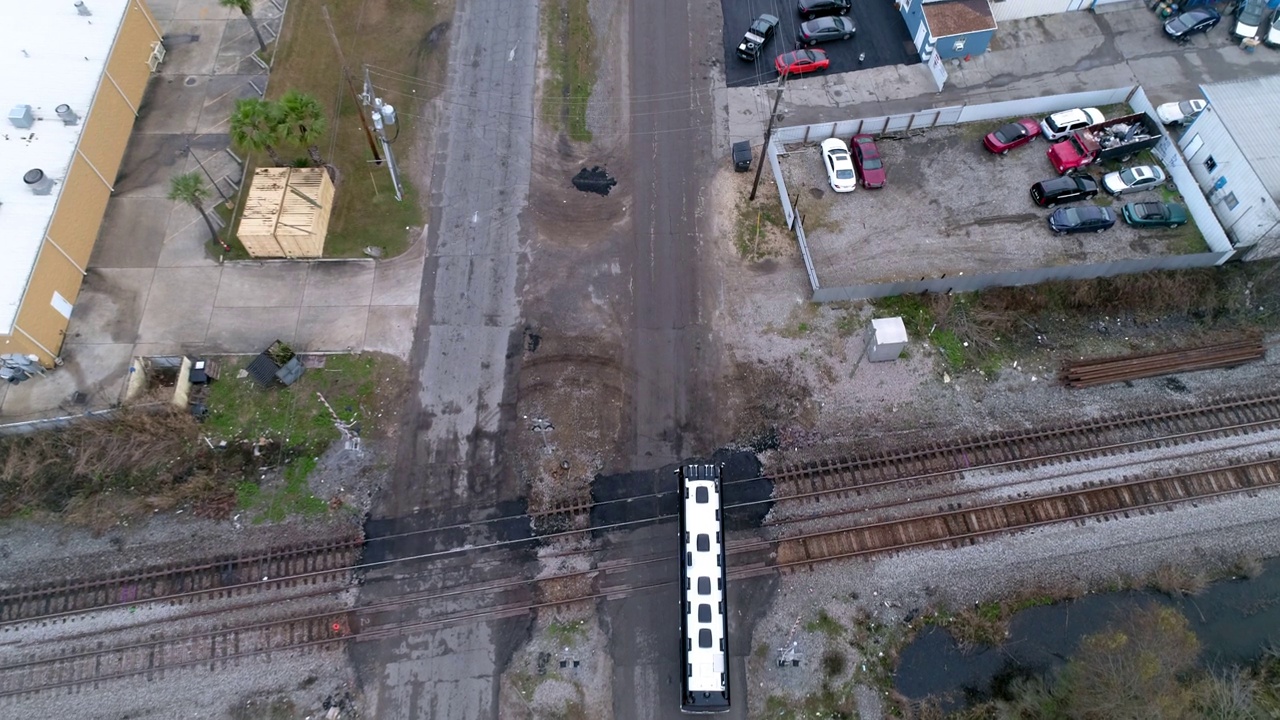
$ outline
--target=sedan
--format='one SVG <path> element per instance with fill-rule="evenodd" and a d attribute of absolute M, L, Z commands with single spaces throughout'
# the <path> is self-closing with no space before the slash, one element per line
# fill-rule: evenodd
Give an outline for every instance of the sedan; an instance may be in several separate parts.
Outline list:
<path fill-rule="evenodd" d="M 852 0 L 798 0 L 798 10 L 800 14 L 808 19 L 813 19 L 820 16 L 835 15 L 847 15 L 852 9 Z"/>
<path fill-rule="evenodd" d="M 1280 46 L 1280 6 L 1272 14 L 1268 26 L 1268 28 L 1263 40 L 1266 45 L 1273 47 Z"/>
<path fill-rule="evenodd" d="M 1164 171 L 1158 166 L 1143 165 L 1129 168 L 1120 171 L 1108 173 L 1102 178 L 1102 184 L 1106 191 L 1114 195 L 1120 195 L 1156 187 L 1165 181 L 1166 177 Z"/>
<path fill-rule="evenodd" d="M 1048 223 L 1051 230 L 1060 234 L 1088 232 L 1101 232 L 1113 226 L 1116 221 L 1115 213 L 1109 208 L 1093 205 L 1057 209 L 1048 217 Z"/>
<path fill-rule="evenodd" d="M 1165 22 L 1164 27 L 1165 33 L 1171 38 L 1177 40 L 1189 40 L 1191 35 L 1206 32 L 1216 26 L 1221 20 L 1221 14 L 1211 8 L 1195 8 L 1171 18 Z"/>
<path fill-rule="evenodd" d="M 1166 125 L 1184 125 L 1195 119 L 1207 106 L 1207 101 L 1200 99 L 1185 100 L 1185 101 L 1165 103 L 1156 108 L 1157 117 Z"/>
<path fill-rule="evenodd" d="M 1242 4 L 1237 5 L 1237 22 L 1233 33 L 1242 39 L 1256 38 L 1260 27 L 1263 23 L 1267 8 L 1263 0 L 1247 0 Z"/>
<path fill-rule="evenodd" d="M 822 17 L 802 23 L 799 28 L 797 35 L 797 44 L 813 46 L 821 42 L 836 40 L 846 40 L 853 37 L 856 31 L 853 21 L 847 18 L 838 16 L 834 17 Z"/>
<path fill-rule="evenodd" d="M 831 187 L 836 192 L 850 192 L 856 189 L 857 183 L 853 162 L 848 148 L 841 139 L 831 138 L 821 142 L 821 152 Z"/>
<path fill-rule="evenodd" d="M 868 188 L 883 188 L 886 183 L 886 172 L 880 154 L 872 136 L 865 134 L 855 135 L 851 140 L 851 145 L 855 158 L 855 166 L 864 186 Z"/>
<path fill-rule="evenodd" d="M 1091 198 L 1098 194 L 1098 185 L 1091 175 L 1084 174 L 1070 174 L 1037 183 L 1031 187 L 1030 192 L 1031 197 L 1036 204 L 1043 207 L 1051 207 L 1059 204 Z"/>
<path fill-rule="evenodd" d="M 1041 134 L 1041 129 L 1038 123 L 1032 119 L 1026 118 L 1002 126 L 995 131 L 986 135 L 983 142 L 985 148 L 992 153 L 1007 154 L 1010 150 L 1025 144 Z"/>
<path fill-rule="evenodd" d="M 1157 202 L 1140 202 L 1138 203 L 1129 203 L 1123 206 L 1121 215 L 1127 224 L 1137 227 L 1164 227 L 1173 228 L 1186 224 L 1188 220 L 1187 210 L 1182 206 L 1177 204 Z"/>
<path fill-rule="evenodd" d="M 775 59 L 775 67 L 780 75 L 800 75 L 813 72 L 826 70 L 829 66 L 830 62 L 825 52 L 819 49 L 803 49 L 782 54 Z"/>

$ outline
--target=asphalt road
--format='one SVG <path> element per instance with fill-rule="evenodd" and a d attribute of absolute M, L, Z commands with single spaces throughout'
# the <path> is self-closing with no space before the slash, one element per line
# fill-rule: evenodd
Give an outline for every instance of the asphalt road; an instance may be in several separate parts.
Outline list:
<path fill-rule="evenodd" d="M 796 48 L 796 36 L 802 19 L 798 14 L 795 0 L 720 0 L 724 20 L 723 39 L 726 79 L 730 87 L 748 86 L 773 82 L 778 78 L 774 65 L 775 56 Z M 856 36 L 848 41 L 836 41 L 816 46 L 826 52 L 832 62 L 827 73 L 840 73 L 891 65 L 916 64 L 920 61 L 906 27 L 894 3 L 889 0 L 857 0 L 850 16 L 855 22 Z M 777 31 L 754 62 L 743 61 L 736 56 L 736 48 L 752 21 L 762 13 L 774 14 L 780 21 Z M 860 62 L 858 54 L 866 54 Z"/>
<path fill-rule="evenodd" d="M 539 41 L 537 4 L 486 0 L 458 0 L 451 30 L 447 95 L 456 99 L 436 129 L 433 176 L 414 179 L 431 191 L 430 235 L 411 367 L 414 382 L 408 398 L 392 482 L 375 501 L 371 533 L 389 533 L 468 518 L 520 495 L 510 474 L 501 472 L 500 439 L 510 421 L 508 349 L 522 340 L 516 286 L 521 263 L 518 215 L 526 205 L 530 176 L 536 53 Z M 505 623 L 475 624 L 353 646 L 352 652 L 369 705 L 365 714 L 371 718 L 497 719 L 498 674 L 521 635 Z M 396 564 L 370 572 L 360 598 L 363 605 L 430 586 L 425 567 Z M 405 536 L 383 549 L 391 557 L 405 557 L 421 551 L 421 537 Z M 501 158 L 477 149 L 502 147 Z M 425 522 L 412 515 L 429 508 L 431 515 Z M 485 536 L 469 537 L 460 540 L 482 545 Z"/>

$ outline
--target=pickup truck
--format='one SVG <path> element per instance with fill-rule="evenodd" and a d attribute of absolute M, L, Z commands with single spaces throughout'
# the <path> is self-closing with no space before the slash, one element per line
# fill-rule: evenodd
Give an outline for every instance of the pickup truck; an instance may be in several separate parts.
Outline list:
<path fill-rule="evenodd" d="M 769 14 L 762 14 L 754 21 L 746 32 L 736 51 L 738 57 L 747 61 L 754 61 L 764 46 L 774 33 L 779 23 L 779 18 Z"/>
<path fill-rule="evenodd" d="M 1162 137 L 1159 125 L 1145 113 L 1137 113 L 1104 121 L 1075 132 L 1063 141 L 1053 144 L 1047 152 L 1047 156 L 1060 175 L 1103 160 L 1115 160 L 1126 161 L 1136 153 L 1154 147 Z"/>

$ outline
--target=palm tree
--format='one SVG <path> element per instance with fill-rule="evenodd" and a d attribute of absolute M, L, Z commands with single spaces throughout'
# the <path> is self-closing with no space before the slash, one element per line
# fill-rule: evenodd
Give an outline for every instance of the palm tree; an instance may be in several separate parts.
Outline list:
<path fill-rule="evenodd" d="M 277 167 L 285 164 L 274 147 L 281 137 L 280 115 L 277 106 L 260 98 L 245 98 L 238 100 L 230 120 L 230 134 L 233 143 L 250 151 L 265 151 Z"/>
<path fill-rule="evenodd" d="M 204 183 L 204 179 L 195 171 L 173 177 L 168 195 L 168 199 L 179 201 L 189 205 L 198 211 L 208 228 L 214 241 L 220 242 L 217 231 L 204 208 L 204 203 L 209 197 L 209 189 Z"/>
<path fill-rule="evenodd" d="M 255 35 L 260 46 L 261 51 L 265 54 L 267 51 L 267 47 L 260 30 L 255 17 L 252 13 L 252 0 L 219 0 L 221 6 L 227 7 L 240 10 L 248 21 Z"/>
<path fill-rule="evenodd" d="M 317 144 L 327 129 L 327 122 L 321 105 L 313 96 L 291 89 L 278 100 L 279 118 L 282 126 L 281 133 L 284 137 L 299 145 L 306 146 L 313 164 L 318 167 L 325 165 Z"/>

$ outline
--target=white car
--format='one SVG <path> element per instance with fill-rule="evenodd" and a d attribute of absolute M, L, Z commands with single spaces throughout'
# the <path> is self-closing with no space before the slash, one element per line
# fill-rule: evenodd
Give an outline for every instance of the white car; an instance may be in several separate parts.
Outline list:
<path fill-rule="evenodd" d="M 857 180 L 851 155 L 848 147 L 841 139 L 831 138 L 821 142 L 821 148 L 823 160 L 832 189 L 836 192 L 851 192 L 857 188 Z"/>
<path fill-rule="evenodd" d="M 1106 119 L 1097 108 L 1076 108 L 1055 113 L 1044 119 L 1040 124 L 1044 137 L 1051 142 L 1064 138 L 1071 133 L 1102 122 Z"/>
<path fill-rule="evenodd" d="M 1156 108 L 1156 115 L 1164 125 L 1185 125 L 1194 120 L 1207 106 L 1207 101 L 1199 98 L 1177 102 L 1164 103 Z"/>
<path fill-rule="evenodd" d="M 1277 8 L 1272 14 L 1264 41 L 1267 46 L 1276 47 L 1280 46 L 1280 8 Z"/>
<path fill-rule="evenodd" d="M 1245 0 L 1244 5 L 1237 11 L 1237 20 L 1234 33 L 1237 37 L 1244 39 L 1255 38 L 1262 23 L 1267 9 L 1264 0 Z"/>
<path fill-rule="evenodd" d="M 1157 186 L 1164 182 L 1166 178 L 1164 171 L 1158 166 L 1143 165 L 1129 168 L 1116 172 L 1112 172 L 1105 175 L 1102 180 L 1102 184 L 1105 190 L 1114 195 L 1119 195 L 1149 189 Z"/>

